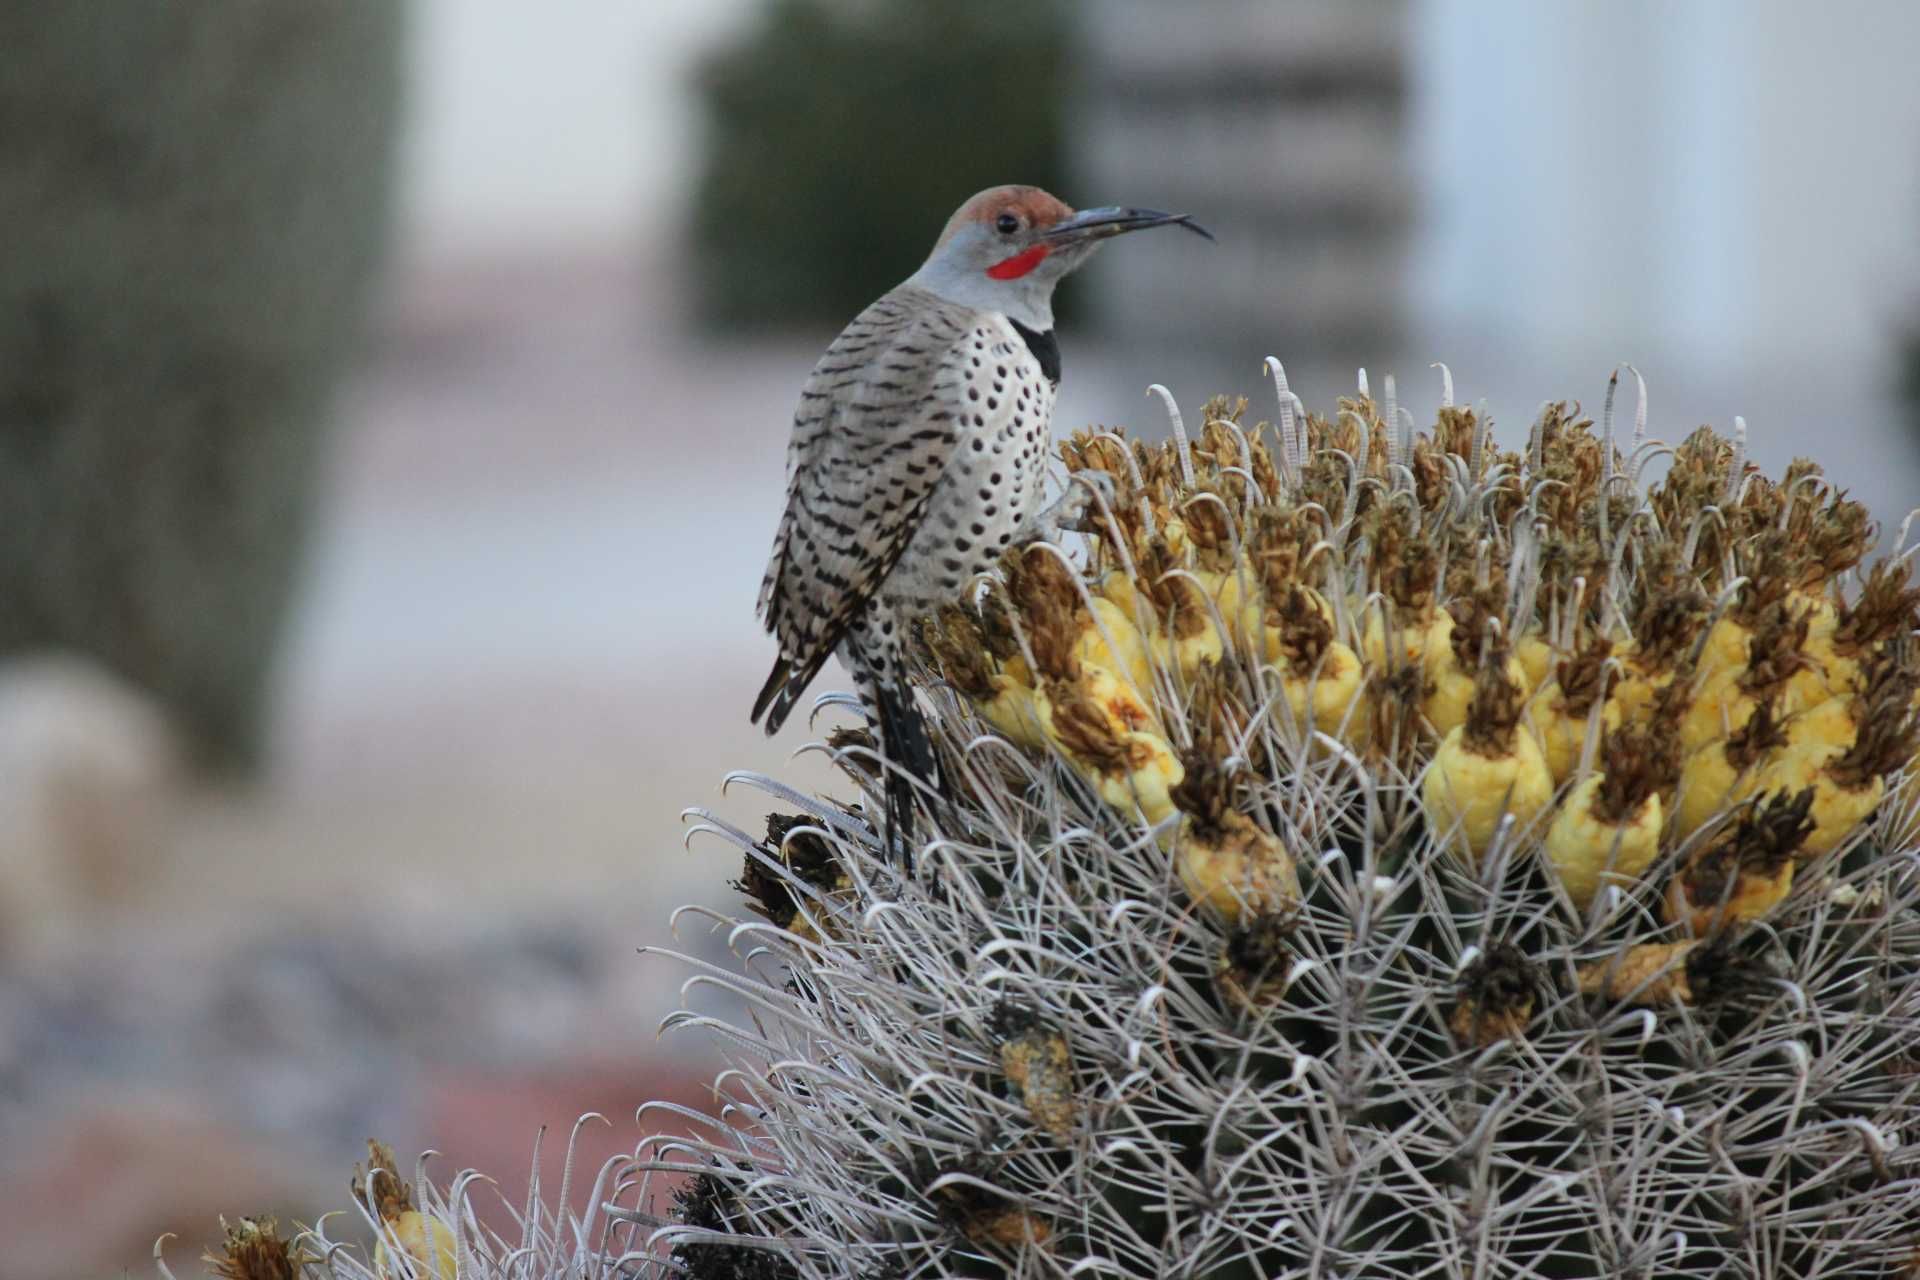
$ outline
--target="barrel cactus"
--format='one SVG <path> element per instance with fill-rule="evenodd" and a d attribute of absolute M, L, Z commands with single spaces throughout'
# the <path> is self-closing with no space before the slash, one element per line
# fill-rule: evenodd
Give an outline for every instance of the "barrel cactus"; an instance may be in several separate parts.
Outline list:
<path fill-rule="evenodd" d="M 1163 446 L 1087 430 L 1061 446 L 1070 481 L 1099 472 L 1100 513 L 1082 549 L 1033 544 L 922 631 L 943 774 L 922 796 L 931 834 L 904 866 L 876 838 L 880 762 L 857 725 L 829 739 L 861 800 L 811 800 L 754 777 L 782 806 L 762 835 L 701 813 L 697 828 L 739 848 L 752 917 L 726 918 L 743 971 L 697 976 L 746 1002 L 722 1109 L 693 1136 L 654 1139 L 642 1157 L 692 1177 L 694 1216 L 661 1234 L 690 1275 L 1807 1276 L 1897 1274 L 1912 1254 L 1920 874 L 1914 860 L 1915 590 L 1899 557 L 1864 571 L 1875 527 L 1808 462 L 1769 479 L 1733 440 L 1703 429 L 1668 447 L 1627 434 L 1561 403 L 1543 409 L 1520 452 L 1500 451 L 1483 416 L 1445 400 L 1429 431 L 1364 385 L 1328 419 L 1301 411 L 1276 363 L 1277 422 L 1249 423 L 1244 402 L 1218 399 Z"/>
<path fill-rule="evenodd" d="M 1252 424 L 1244 401 L 1212 400 L 1191 436 L 1176 407 L 1167 444 L 1084 430 L 1061 444 L 1065 475 L 1097 495 L 1085 545 L 1017 547 L 993 578 L 919 629 L 922 684 L 940 760 L 909 859 L 879 830 L 887 770 L 852 703 L 826 699 L 840 725 L 824 742 L 855 798 L 826 800 L 747 774 L 778 810 L 752 832 L 694 810 L 691 835 L 736 850 L 745 910 L 681 909 L 677 930 L 725 929 L 737 967 L 697 961 L 679 1026 L 716 1036 L 731 1057 L 710 1116 L 660 1103 L 632 1160 L 602 1174 L 585 1223 L 529 1208 L 536 1246 L 491 1243 L 451 1194 L 425 1202 L 457 1227 L 460 1272 L 718 1277 L 1151 1276 L 1893 1276 L 1916 1261 L 1914 1112 L 1920 1103 L 1920 805 L 1914 778 L 1919 591 L 1899 553 L 1868 566 L 1874 524 L 1808 462 L 1769 479 L 1733 440 L 1703 428 L 1670 447 L 1623 432 L 1564 403 L 1544 407 L 1517 453 L 1447 392 L 1430 430 L 1365 385 L 1329 419 L 1302 410 L 1275 362 L 1276 421 Z M 730 993 L 739 1018 L 695 1011 L 706 989 Z M 339 1276 L 368 1274 L 344 1252 L 308 1245 Z"/>

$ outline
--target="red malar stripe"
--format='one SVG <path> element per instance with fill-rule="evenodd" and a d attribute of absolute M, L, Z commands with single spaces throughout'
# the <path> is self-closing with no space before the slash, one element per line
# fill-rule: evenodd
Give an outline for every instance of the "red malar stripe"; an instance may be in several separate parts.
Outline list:
<path fill-rule="evenodd" d="M 1037 244 L 988 268 L 986 274 L 991 278 L 998 280 L 1016 279 L 1029 273 L 1050 253 L 1050 245 Z"/>

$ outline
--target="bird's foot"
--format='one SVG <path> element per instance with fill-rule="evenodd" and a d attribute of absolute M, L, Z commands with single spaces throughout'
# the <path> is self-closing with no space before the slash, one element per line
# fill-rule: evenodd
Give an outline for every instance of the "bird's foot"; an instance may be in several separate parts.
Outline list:
<path fill-rule="evenodd" d="M 1101 471 L 1087 469 L 1072 473 L 1066 491 L 1051 505 L 1037 514 L 1029 527 L 1027 541 L 1050 540 L 1060 532 L 1092 533 L 1096 530 L 1103 511 L 1111 511 L 1118 493 L 1112 477 Z"/>

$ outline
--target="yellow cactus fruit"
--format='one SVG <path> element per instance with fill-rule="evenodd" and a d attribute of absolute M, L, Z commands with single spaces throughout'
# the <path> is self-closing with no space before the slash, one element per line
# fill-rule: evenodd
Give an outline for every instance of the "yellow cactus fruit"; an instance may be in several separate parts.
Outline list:
<path fill-rule="evenodd" d="M 1202 586 L 1165 536 L 1151 538 L 1138 555 L 1139 577 L 1134 586 L 1142 598 L 1137 602 L 1157 623 L 1145 635 L 1156 660 L 1164 667 L 1175 668 L 1188 677 L 1206 662 L 1218 662 L 1225 651 L 1225 640 L 1215 622 L 1215 607 Z"/>
<path fill-rule="evenodd" d="M 1608 734 L 1603 755 L 1603 769 L 1577 785 L 1557 811 L 1543 843 L 1544 853 L 1576 908 L 1585 912 L 1604 885 L 1632 886 L 1658 855 L 1662 831 L 1662 802 L 1659 792 L 1673 766 L 1673 741 L 1661 726 L 1634 725 Z"/>
<path fill-rule="evenodd" d="M 1246 575 L 1258 589 L 1257 596 L 1244 596 L 1246 612 L 1256 615 L 1253 620 L 1260 625 L 1276 625 L 1273 615 L 1283 609 L 1298 610 L 1305 601 L 1320 615 L 1330 634 L 1336 622 L 1331 605 L 1310 583 L 1307 571 L 1323 526 L 1313 513 L 1281 504 L 1268 504 L 1257 509 L 1251 516 L 1244 557 Z"/>
<path fill-rule="evenodd" d="M 1175 811 L 1170 792 L 1183 778 L 1183 766 L 1166 741 L 1155 733 L 1136 727 L 1136 719 L 1145 709 L 1110 671 L 1083 665 L 1078 681 L 1047 681 L 1035 697 L 1036 709 L 1047 738 L 1095 789 L 1105 803 L 1126 814 L 1137 806 L 1148 822 L 1157 825 Z"/>
<path fill-rule="evenodd" d="M 1079 664 L 1096 666 L 1126 678 L 1139 698 L 1150 697 L 1155 686 L 1146 646 L 1129 612 L 1098 594 L 1085 602 L 1073 569 L 1047 548 L 1035 546 L 1008 556 L 1004 564 L 1007 582 L 1006 594 L 1020 615 L 1040 676 L 1049 679 L 1072 679 Z M 989 633 L 983 637 L 997 655 L 1013 649 L 1000 660 L 1003 673 L 1013 676 L 1013 659 L 1019 655 L 1011 636 L 1011 626 L 1001 626 L 1005 639 Z M 997 618 L 998 593 L 989 594 L 979 615 L 989 625 Z"/>
<path fill-rule="evenodd" d="M 374 1258 L 375 1271 L 384 1280 L 456 1280 L 458 1273 L 458 1258 L 455 1233 L 448 1225 L 417 1210 L 408 1209 L 382 1225 L 382 1239 L 377 1243 Z M 403 1266 L 394 1267 L 388 1249 L 389 1238 L 407 1259 Z"/>
<path fill-rule="evenodd" d="M 1194 574 L 1204 592 L 1213 602 L 1229 631 L 1229 641 L 1238 647 L 1243 637 L 1258 636 L 1260 596 L 1257 582 L 1245 566 L 1241 565 L 1224 572 L 1195 570 Z"/>
<path fill-rule="evenodd" d="M 1624 723 L 1644 716 L 1657 695 L 1673 681 L 1677 672 L 1686 665 L 1707 612 L 1707 600 L 1695 582 L 1688 580 L 1652 588 L 1633 620 L 1634 641 L 1621 649 L 1622 670 L 1610 694 Z"/>
<path fill-rule="evenodd" d="M 1411 535 L 1406 518 L 1391 508 L 1379 508 L 1367 527 L 1372 546 L 1368 578 L 1382 597 L 1365 608 L 1361 653 L 1371 671 L 1384 672 L 1402 665 L 1422 666 L 1435 627 L 1443 628 L 1440 638 L 1444 643 L 1452 628 L 1452 618 L 1434 607 L 1440 564 L 1432 541 Z"/>
<path fill-rule="evenodd" d="M 1173 850 L 1175 869 L 1190 899 L 1232 927 L 1266 915 L 1291 913 L 1300 900 L 1300 887 L 1294 861 L 1278 837 L 1260 827 L 1234 805 L 1232 779 L 1223 768 L 1211 762 L 1195 761 L 1174 796 L 1183 812 Z"/>
<path fill-rule="evenodd" d="M 1129 620 L 1137 623 L 1143 616 L 1139 611 L 1139 600 L 1133 576 L 1119 570 L 1114 570 L 1102 575 L 1094 589 L 1096 595 L 1118 607 Z M 1150 610 L 1144 617 L 1151 618 Z"/>
<path fill-rule="evenodd" d="M 1683 750 L 1691 754 L 1742 729 L 1762 701 L 1772 701 L 1778 714 L 1787 716 L 1826 699 L 1825 684 L 1813 669 L 1803 650 L 1808 624 L 1805 614 L 1794 612 L 1783 601 L 1764 611 L 1755 624 L 1745 664 L 1705 675 L 1679 733 Z"/>
<path fill-rule="evenodd" d="M 1364 675 L 1358 658 L 1348 646 L 1332 639 L 1332 628 L 1320 602 L 1305 588 L 1291 586 L 1267 609 L 1263 629 L 1265 658 L 1280 668 L 1282 688 L 1293 724 L 1303 733 L 1322 732 L 1335 733 L 1359 719 L 1358 701 L 1364 688 Z"/>
<path fill-rule="evenodd" d="M 1481 584 L 1437 615 L 1428 633 L 1423 662 L 1426 690 L 1422 708 L 1436 735 L 1443 737 L 1465 721 L 1484 648 L 1498 644 L 1506 608 L 1504 582 L 1499 580 L 1492 585 Z M 1515 659 L 1504 657 L 1507 678 L 1524 692 L 1528 688 L 1526 672 Z"/>
<path fill-rule="evenodd" d="M 1857 691 L 1871 656 L 1881 651 L 1887 644 L 1920 628 L 1920 587 L 1908 588 L 1910 564 L 1888 560 L 1876 565 L 1867 578 L 1855 603 L 1840 608 L 1833 632 L 1816 655 L 1824 664 L 1826 685 L 1835 696 L 1850 696 Z"/>
<path fill-rule="evenodd" d="M 1454 627 L 1453 618 L 1443 610 L 1434 609 L 1408 614 L 1395 613 L 1391 623 L 1388 616 L 1392 604 L 1383 601 L 1375 604 L 1367 613 L 1362 635 L 1362 656 L 1370 670 L 1381 671 L 1404 665 L 1424 671 L 1426 656 L 1430 649 L 1450 646 Z"/>
<path fill-rule="evenodd" d="M 1725 739 L 1708 744 L 1687 757 L 1681 771 L 1677 801 L 1672 814 L 1672 830 L 1675 840 L 1684 840 L 1715 817 L 1741 802 L 1754 792 L 1761 772 L 1776 751 L 1788 745 L 1787 735 L 1775 713 L 1773 700 L 1762 701 L 1741 728 Z"/>
<path fill-rule="evenodd" d="M 1514 644 L 1514 656 L 1525 674 L 1526 688 L 1529 692 L 1538 690 L 1551 678 L 1558 654 L 1539 631 L 1535 630 L 1524 635 Z"/>
<path fill-rule="evenodd" d="M 1668 883 L 1665 904 L 1666 920 L 1683 926 L 1696 935 L 1706 935 L 1731 925 L 1761 919 L 1789 894 L 1794 873 L 1795 856 L 1812 827 L 1813 789 L 1807 788 L 1796 794 L 1774 792 L 1747 804 L 1736 824 L 1720 832 L 1709 844 L 1694 852 Z"/>
<path fill-rule="evenodd" d="M 1521 690 L 1509 677 L 1502 650 L 1480 671 L 1467 721 L 1451 731 L 1436 750 L 1422 782 L 1422 799 L 1430 833 L 1476 863 L 1492 845 L 1504 817 L 1510 815 L 1520 829 L 1524 830 L 1550 808 L 1555 785 L 1533 734 L 1519 730 Z"/>
<path fill-rule="evenodd" d="M 1127 612 L 1107 598 L 1096 596 L 1091 599 L 1092 613 L 1076 638 L 1074 654 L 1082 662 L 1100 666 L 1129 678 L 1142 697 L 1151 697 L 1154 687 L 1154 676 L 1147 645 Z"/>
<path fill-rule="evenodd" d="M 369 1139 L 369 1164 L 364 1172 L 357 1168 L 351 1187 L 356 1198 L 366 1205 L 381 1225 L 374 1258 L 374 1271 L 384 1280 L 457 1280 L 458 1258 L 454 1231 L 446 1224 L 419 1211 L 413 1203 L 413 1187 L 399 1176 L 393 1151 L 387 1144 Z M 397 1247 L 402 1257 L 395 1259 L 389 1251 L 389 1244 Z"/>
<path fill-rule="evenodd" d="M 1843 745 L 1852 741 L 1858 731 L 1853 712 L 1857 694 L 1831 697 L 1790 717 L 1783 727 L 1786 749 L 1837 744 Z"/>
<path fill-rule="evenodd" d="M 1854 742 L 1845 748 L 1837 744 L 1798 747 L 1782 753 L 1762 774 L 1757 788 L 1764 791 L 1813 789 L 1812 817 L 1815 826 L 1802 845 L 1802 857 L 1813 857 L 1833 851 L 1874 811 L 1885 793 L 1886 775 L 1903 767 L 1912 756 L 1919 729 L 1903 682 L 1884 688 L 1879 702 L 1868 705 Z"/>
<path fill-rule="evenodd" d="M 1014 649 L 996 663 L 994 642 L 990 637 L 995 609 L 977 611 L 957 604 L 944 607 L 921 632 L 937 669 L 956 689 L 969 699 L 985 720 L 1011 742 L 1037 750 L 1046 744 L 1034 699 L 1033 676 L 1023 657 Z M 1012 649 L 1013 641 L 1002 620 L 1005 648 Z"/>
<path fill-rule="evenodd" d="M 1729 614 L 1723 614 L 1711 624 L 1698 660 L 1699 669 L 1703 679 L 1711 682 L 1744 666 L 1754 637 L 1752 630 Z"/>
<path fill-rule="evenodd" d="M 1574 654 L 1559 661 L 1528 703 L 1528 721 L 1557 786 L 1574 777 L 1584 753 L 1594 715 L 1599 715 L 1601 733 L 1610 733 L 1622 724 L 1620 706 L 1608 698 L 1610 641 L 1595 635 Z"/>
<path fill-rule="evenodd" d="M 1518 947 L 1505 941 L 1493 943 L 1461 973 L 1458 999 L 1448 1016 L 1448 1029 L 1459 1043 L 1484 1049 L 1501 1040 L 1521 1040 L 1534 1013 L 1542 980 L 1536 968 Z"/>

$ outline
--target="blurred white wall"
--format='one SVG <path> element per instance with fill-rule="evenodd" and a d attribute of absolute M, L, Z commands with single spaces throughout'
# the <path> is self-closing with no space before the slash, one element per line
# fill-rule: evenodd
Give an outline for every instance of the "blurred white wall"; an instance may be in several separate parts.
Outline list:
<path fill-rule="evenodd" d="M 1424 0 L 1416 7 L 1414 149 L 1430 201 L 1414 260 L 1416 298 L 1432 333 L 1477 334 L 1526 359 L 1578 348 L 1594 359 L 1652 358 L 1711 381 L 1780 366 L 1822 365 L 1839 377 L 1884 375 L 1891 332 L 1920 292 L 1920 7 L 1901 0 L 1865 0 L 1817 7 L 1788 0 L 1583 0 L 1545 5 L 1518 0 Z"/>
<path fill-rule="evenodd" d="M 692 170 L 698 123 L 687 79 L 696 55 L 758 6 L 756 0 L 466 0 L 413 0 L 411 126 L 402 160 L 402 259 L 524 254 L 548 245 L 621 243 L 670 227 Z"/>

